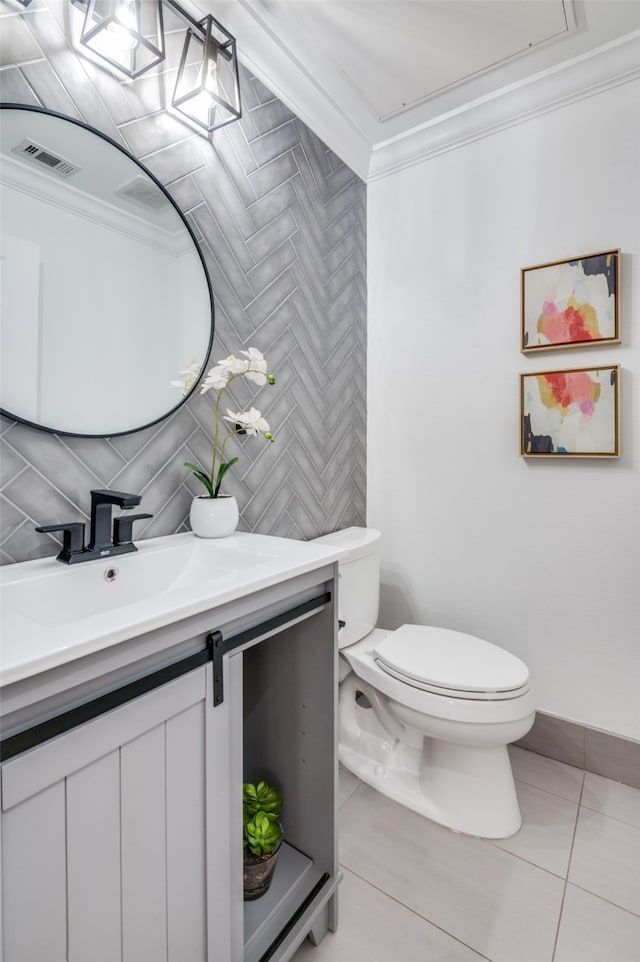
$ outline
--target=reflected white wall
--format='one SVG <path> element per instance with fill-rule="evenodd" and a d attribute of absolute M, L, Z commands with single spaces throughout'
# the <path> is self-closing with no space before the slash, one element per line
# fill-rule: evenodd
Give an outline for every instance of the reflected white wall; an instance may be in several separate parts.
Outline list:
<path fill-rule="evenodd" d="M 195 344 L 207 345 L 210 313 L 207 289 L 198 255 L 182 243 L 175 251 L 168 242 L 159 247 L 126 229 L 126 219 L 119 213 L 120 227 L 103 222 L 3 185 L 3 230 L 20 244 L 28 243 L 32 224 L 37 224 L 39 240 L 37 301 L 32 281 L 23 276 L 28 265 L 22 264 L 20 279 L 12 265 L 8 291 L 20 292 L 11 296 L 2 320 L 3 338 L 19 334 L 18 354 L 2 351 L 14 373 L 15 394 L 10 383 L 3 380 L 3 406 L 22 415 L 21 403 L 28 391 L 33 419 L 52 427 L 64 424 L 67 430 L 91 433 L 112 432 L 130 425 L 131 396 L 122 387 L 135 384 L 136 424 L 152 421 L 176 404 L 180 397 L 170 384 Z M 36 384 L 32 379 L 41 356 L 47 357 Z M 75 399 L 72 424 L 68 419 L 69 398 Z M 16 376 L 15 356 L 22 358 L 20 377 Z"/>

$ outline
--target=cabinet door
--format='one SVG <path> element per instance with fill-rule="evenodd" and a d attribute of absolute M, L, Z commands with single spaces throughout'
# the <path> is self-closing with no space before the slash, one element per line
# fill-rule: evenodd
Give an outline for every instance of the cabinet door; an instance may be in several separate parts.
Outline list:
<path fill-rule="evenodd" d="M 226 714 L 212 711 L 211 664 L 164 685 L 5 763 L 2 768 L 2 890 L 4 962 L 221 962 L 229 957 L 228 937 L 218 920 L 230 918 L 224 886 L 216 885 L 216 907 L 210 911 L 208 895 L 217 868 L 207 862 L 210 852 L 226 879 L 225 855 L 209 826 L 214 780 L 209 763 L 212 758 L 219 764 L 226 738 L 214 739 L 213 721 L 225 728 Z"/>

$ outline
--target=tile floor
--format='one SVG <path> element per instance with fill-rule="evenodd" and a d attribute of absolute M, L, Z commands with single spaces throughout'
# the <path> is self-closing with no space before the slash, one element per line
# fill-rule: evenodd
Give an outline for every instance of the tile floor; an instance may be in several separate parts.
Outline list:
<path fill-rule="evenodd" d="M 513 746 L 512 761 L 523 818 L 522 830 L 512 839 L 491 842 L 455 834 L 388 800 L 342 769 L 340 781 L 340 860 L 344 876 L 340 891 L 340 924 L 337 933 L 328 935 L 317 949 L 305 942 L 294 957 L 294 962 L 586 962 L 640 962 L 640 791 Z"/>

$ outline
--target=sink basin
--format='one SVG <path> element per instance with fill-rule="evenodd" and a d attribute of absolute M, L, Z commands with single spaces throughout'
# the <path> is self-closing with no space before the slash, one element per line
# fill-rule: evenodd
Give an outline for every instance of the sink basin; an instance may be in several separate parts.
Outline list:
<path fill-rule="evenodd" d="M 52 570 L 48 564 L 45 571 L 34 572 L 32 577 L 10 580 L 2 584 L 2 605 L 20 612 L 34 621 L 51 626 L 65 625 L 86 618 L 112 612 L 116 609 L 163 597 L 168 592 L 177 592 L 196 585 L 214 587 L 269 560 L 257 552 L 248 552 L 222 543 L 215 549 L 212 543 L 193 539 L 188 542 L 157 545 L 133 554 L 103 559 L 69 567 L 59 564 Z"/>
<path fill-rule="evenodd" d="M 225 539 L 200 539 L 188 533 L 141 541 L 135 553 L 68 566 L 50 558 L 0 567 L 0 609 L 1 613 L 0 684 L 6 684 L 73 659 L 251 593 L 338 559 L 344 552 L 330 546 L 239 532 Z"/>

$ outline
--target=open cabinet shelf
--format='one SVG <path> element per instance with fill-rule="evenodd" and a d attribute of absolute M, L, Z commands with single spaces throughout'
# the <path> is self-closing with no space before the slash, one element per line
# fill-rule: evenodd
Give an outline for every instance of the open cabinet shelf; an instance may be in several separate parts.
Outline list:
<path fill-rule="evenodd" d="M 267 893 L 259 899 L 244 904 L 244 932 L 245 962 L 258 962 L 277 938 L 322 879 L 323 875 L 314 865 L 312 860 L 288 844 L 283 842 L 278 858 L 271 885 Z"/>
<path fill-rule="evenodd" d="M 316 936 L 321 939 L 327 926 L 334 927 L 335 915 L 334 897 L 339 878 L 337 864 L 336 823 L 336 653 L 333 641 L 333 611 L 327 607 L 323 612 L 288 627 L 260 644 L 246 649 L 242 652 L 243 698 L 243 781 L 257 782 L 263 779 L 279 787 L 283 801 L 281 817 L 284 837 L 269 891 L 259 899 L 244 903 L 244 962 L 259 962 L 291 957 L 292 948 L 316 927 Z M 316 923 L 322 914 L 324 923 Z"/>

